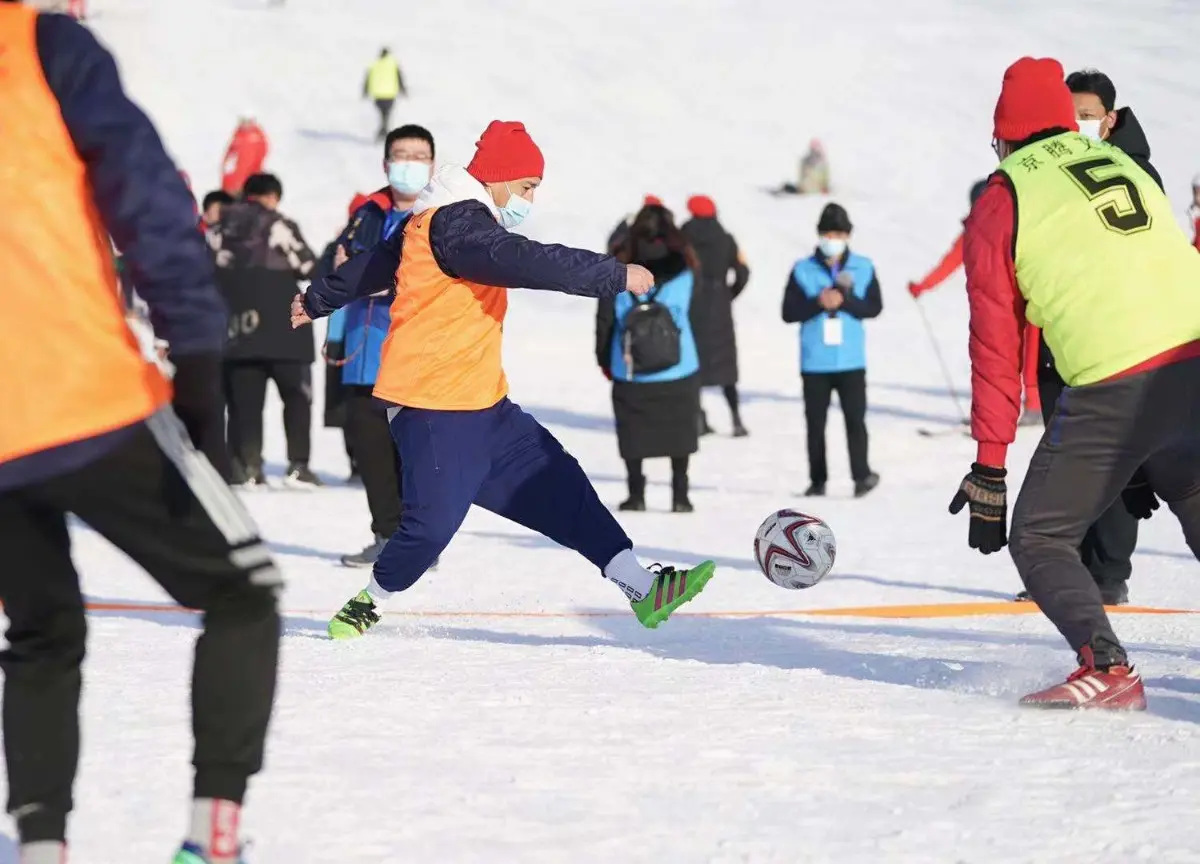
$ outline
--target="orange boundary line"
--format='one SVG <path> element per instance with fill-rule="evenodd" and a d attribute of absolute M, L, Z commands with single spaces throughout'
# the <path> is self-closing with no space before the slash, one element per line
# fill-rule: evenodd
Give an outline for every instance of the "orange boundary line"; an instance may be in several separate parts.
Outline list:
<path fill-rule="evenodd" d="M 679 617 L 711 618 L 840 617 L 890 619 L 921 619 L 1034 614 L 1040 611 L 1034 603 L 1000 602 L 983 602 L 871 606 L 782 610 L 680 612 Z M 619 610 L 564 612 L 543 611 L 451 610 L 418 611 L 414 610 L 400 610 L 384 613 L 389 617 L 420 618 L 557 619 L 626 617 L 628 612 Z M 87 602 L 88 611 L 105 612 L 194 613 L 198 610 L 171 604 L 114 602 Z M 1107 607 L 1110 614 L 1180 615 L 1200 614 L 1200 610 L 1131 606 Z M 288 610 L 285 614 L 322 616 L 330 614 L 330 610 Z"/>

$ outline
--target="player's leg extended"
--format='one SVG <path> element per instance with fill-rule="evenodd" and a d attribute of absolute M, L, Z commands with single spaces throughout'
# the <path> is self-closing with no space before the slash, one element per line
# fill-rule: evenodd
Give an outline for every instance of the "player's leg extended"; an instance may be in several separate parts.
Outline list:
<path fill-rule="evenodd" d="M 166 408 L 149 418 L 126 444 L 80 471 L 82 481 L 72 484 L 67 477 L 49 484 L 54 496 L 144 568 L 179 604 L 203 611 L 204 629 L 196 643 L 192 684 L 194 797 L 189 843 L 210 861 L 235 861 L 238 849 L 238 813 L 250 776 L 260 771 L 275 689 L 280 631 L 277 596 L 282 580 L 251 518 L 205 457 L 193 449 L 179 420 Z"/>
<path fill-rule="evenodd" d="M 641 623 L 652 628 L 701 591 L 714 572 L 712 562 L 704 562 L 688 572 L 667 567 L 656 573 L 641 567 L 633 553 L 631 541 L 598 496 L 580 465 L 543 426 L 513 403 L 505 401 L 506 420 L 497 431 L 492 467 L 476 498 L 477 504 L 579 552 L 626 592 Z"/>
<path fill-rule="evenodd" d="M 375 564 L 369 585 L 348 601 L 330 623 L 329 634 L 335 638 L 355 638 L 379 621 L 378 607 L 394 593 L 409 589 L 432 566 L 460 527 L 491 464 L 493 430 L 498 424 L 498 406 L 480 411 L 440 411 L 406 408 L 391 412 L 390 426 L 401 460 L 403 505 L 399 526 L 384 547 Z"/>
<path fill-rule="evenodd" d="M 86 624 L 78 580 L 70 559 L 70 542 L 63 511 L 32 496 L 32 491 L 0 493 L 0 551 L 5 563 L 0 569 L 0 590 L 9 624 L 7 635 L 9 646 L 0 657 L 4 675 L 3 725 L 9 794 L 8 812 L 14 816 L 23 849 L 31 843 L 51 844 L 60 852 L 68 814 L 72 807 L 72 789 L 79 753 L 78 705 L 81 683 L 80 665 L 85 653 Z"/>

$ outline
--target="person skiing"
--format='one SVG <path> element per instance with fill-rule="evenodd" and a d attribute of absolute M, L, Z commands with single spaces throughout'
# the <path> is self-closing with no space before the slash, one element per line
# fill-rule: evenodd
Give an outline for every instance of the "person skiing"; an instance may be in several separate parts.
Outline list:
<path fill-rule="evenodd" d="M 246 113 L 241 117 L 228 146 L 222 165 L 222 180 L 221 189 L 232 196 L 240 195 L 249 177 L 262 173 L 269 148 L 269 144 L 264 131 L 250 114 Z"/>
<path fill-rule="evenodd" d="M 389 597 L 412 586 L 443 551 L 475 503 L 581 553 L 625 593 L 639 622 L 653 629 L 702 590 L 716 567 L 708 560 L 689 570 L 643 568 L 632 550 L 632 543 L 599 498 L 583 470 L 550 433 L 510 399 L 501 360 L 501 337 L 509 288 L 521 287 L 602 298 L 628 290 L 641 297 L 651 290 L 654 279 L 646 269 L 608 256 L 557 245 L 544 245 L 508 232 L 526 218 L 544 174 L 544 156 L 520 122 L 493 121 L 482 133 L 468 167 L 443 167 L 420 195 L 403 230 L 314 284 L 293 302 L 292 326 L 299 327 L 356 298 L 394 287 L 397 295 L 373 395 L 389 404 L 389 424 L 403 466 L 401 523 L 379 556 L 367 586 L 347 602 L 328 624 L 334 639 L 357 638 L 380 620 L 380 607 Z"/>
<path fill-rule="evenodd" d="M 377 133 L 376 141 L 382 142 L 387 138 L 390 127 L 390 117 L 395 101 L 398 97 L 407 95 L 400 67 L 388 48 L 383 47 L 378 58 L 368 67 L 363 86 L 363 98 L 373 99 L 380 116 L 380 123 Z"/>
<path fill-rule="evenodd" d="M 702 387 L 721 387 L 731 414 L 734 437 L 744 437 L 749 434 L 741 419 L 738 390 L 738 351 L 732 310 L 733 302 L 746 287 L 750 273 L 736 241 L 718 220 L 715 202 L 707 195 L 695 195 L 688 199 L 687 206 L 691 218 L 679 228 L 699 259 L 699 274 L 704 286 L 696 294 L 699 308 L 696 338 L 699 352 Z M 698 422 L 700 435 L 712 434 L 705 414 L 701 406 Z"/>
<path fill-rule="evenodd" d="M 80 750 L 79 707 L 87 628 L 79 575 L 72 561 L 68 517 L 78 517 L 140 564 L 177 603 L 203 612 L 191 686 L 195 769 L 189 834 L 174 864 L 235 864 L 239 855 L 238 816 L 249 778 L 260 769 L 275 687 L 280 627 L 276 596 L 281 579 L 255 525 L 203 455 L 193 449 L 184 425 L 204 429 L 220 411 L 219 368 L 226 317 L 189 193 L 150 121 L 125 95 L 113 58 L 84 27 L 67 16 L 43 14 L 18 3 L 0 2 L 0 53 L 3 57 L 0 117 L 5 117 L 5 172 L 0 199 L 6 218 L 0 248 L 6 278 L 0 285 L 0 406 L 0 592 L 9 626 L 0 665 L 4 672 L 3 728 L 9 811 L 16 821 L 22 864 L 60 864 L 67 859 L 66 831 Z M 173 386 L 143 355 L 123 316 L 109 236 L 117 246 L 174 364 Z M 156 688 L 157 682 L 135 681 L 133 687 Z M 137 742 L 121 758 L 137 759 Z"/>
<path fill-rule="evenodd" d="M 1022 378 L 1024 389 L 1024 406 L 1017 425 L 1030 426 L 1039 424 L 1043 404 L 1038 384 L 1040 331 L 1031 324 L 1027 324 L 1023 343 Z M 908 283 L 908 291 L 915 300 L 927 292 L 936 288 L 963 265 L 963 236 L 961 231 L 949 250 L 932 270 L 922 280 Z M 973 206 L 987 185 L 987 179 L 973 183 L 969 193 L 969 209 Z"/>
<path fill-rule="evenodd" d="M 1140 517 L 1149 517 L 1162 497 L 1179 520 L 1191 551 L 1200 558 L 1200 260 L 1172 216 L 1170 203 L 1151 176 L 1120 148 L 1079 134 L 1074 105 L 1058 60 L 1023 57 L 1007 69 L 994 114 L 993 138 L 1000 165 L 967 220 L 964 239 L 972 369 L 972 434 L 978 443 L 977 458 L 950 503 L 951 514 L 970 508 L 969 545 L 987 555 L 1008 545 L 1025 588 L 1077 654 L 1078 668 L 1065 682 L 1023 697 L 1023 705 L 1058 708 L 1145 709 L 1144 685 L 1109 623 L 1099 590 L 1080 558 L 1079 547 L 1089 526 L 1119 497 Z M 1066 386 L 1033 456 L 1014 510 L 1010 544 L 1007 532 L 1006 451 L 1014 436 L 1019 405 L 1020 333 L 1026 318 L 1041 327 Z"/>

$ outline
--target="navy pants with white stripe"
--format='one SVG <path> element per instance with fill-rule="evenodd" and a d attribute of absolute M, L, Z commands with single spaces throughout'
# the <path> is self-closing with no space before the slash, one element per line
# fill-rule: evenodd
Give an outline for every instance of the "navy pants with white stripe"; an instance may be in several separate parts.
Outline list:
<path fill-rule="evenodd" d="M 374 566 L 374 581 L 386 591 L 402 591 L 412 586 L 442 553 L 474 504 L 528 528 L 580 554 L 601 570 L 622 550 L 633 548 L 631 541 L 598 496 L 579 464 L 545 428 L 507 397 L 490 408 L 476 411 L 443 411 L 409 408 L 394 411 L 389 424 L 402 461 L 403 512 L 400 525 Z"/>

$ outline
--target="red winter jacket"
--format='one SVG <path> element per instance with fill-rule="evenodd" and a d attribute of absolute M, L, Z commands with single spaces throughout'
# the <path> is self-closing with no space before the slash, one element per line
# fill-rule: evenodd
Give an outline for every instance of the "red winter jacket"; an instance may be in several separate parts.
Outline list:
<path fill-rule="evenodd" d="M 955 240 L 951 248 L 931 272 L 920 281 L 909 285 L 910 294 L 915 298 L 926 292 L 935 288 L 948 278 L 957 268 L 963 265 L 963 237 L 961 233 Z"/>
<path fill-rule="evenodd" d="M 222 190 L 232 195 L 238 195 L 249 177 L 262 171 L 268 150 L 268 143 L 264 132 L 255 122 L 241 124 L 235 132 L 228 147 L 223 164 Z"/>

